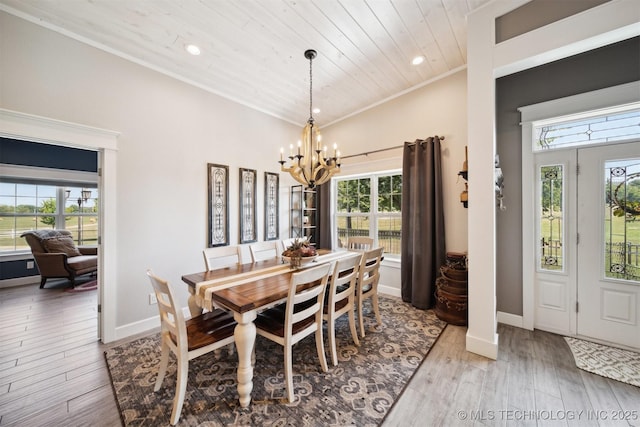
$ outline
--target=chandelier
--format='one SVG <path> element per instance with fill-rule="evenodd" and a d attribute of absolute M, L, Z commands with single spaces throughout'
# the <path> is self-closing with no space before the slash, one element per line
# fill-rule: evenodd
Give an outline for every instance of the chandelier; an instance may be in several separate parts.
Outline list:
<path fill-rule="evenodd" d="M 302 138 L 297 145 L 297 153 L 294 153 L 294 147 L 292 143 L 290 146 L 290 152 L 288 158 L 290 162 L 287 166 L 284 157 L 284 149 L 281 147 L 280 156 L 281 171 L 287 172 L 298 182 L 311 189 L 326 182 L 334 175 L 340 171 L 340 167 L 339 158 L 340 154 L 337 150 L 337 144 L 334 144 L 332 157 L 328 152 L 326 146 L 321 147 L 321 137 L 319 128 L 315 124 L 313 116 L 312 99 L 312 61 L 318 53 L 314 50 L 305 50 L 304 55 L 309 61 L 309 80 L 310 84 L 309 95 L 310 99 L 309 106 L 309 118 L 302 132 Z"/>

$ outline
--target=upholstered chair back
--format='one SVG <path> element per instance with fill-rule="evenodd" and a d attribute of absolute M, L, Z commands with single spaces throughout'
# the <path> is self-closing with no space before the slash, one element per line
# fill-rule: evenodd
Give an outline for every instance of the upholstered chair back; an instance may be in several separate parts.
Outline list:
<path fill-rule="evenodd" d="M 42 230 L 33 230 L 25 232 L 20 236 L 25 238 L 31 249 L 33 253 L 46 253 L 47 251 L 43 244 L 43 240 L 57 237 L 62 236 L 66 236 L 70 237 L 73 235 L 67 230 L 44 229 Z"/>

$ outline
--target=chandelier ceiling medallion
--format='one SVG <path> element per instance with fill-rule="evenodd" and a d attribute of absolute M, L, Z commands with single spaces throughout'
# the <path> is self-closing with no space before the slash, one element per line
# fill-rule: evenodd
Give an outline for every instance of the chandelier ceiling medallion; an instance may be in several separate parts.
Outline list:
<path fill-rule="evenodd" d="M 297 148 L 297 154 L 294 153 L 294 147 L 292 143 L 290 146 L 290 152 L 288 158 L 290 162 L 289 165 L 285 165 L 284 154 L 284 149 L 281 147 L 280 156 L 281 171 L 288 172 L 298 182 L 304 185 L 308 188 L 313 188 L 326 182 L 334 175 L 340 172 L 340 165 L 339 160 L 340 154 L 337 150 L 337 143 L 333 147 L 333 156 L 330 156 L 326 146 L 321 147 L 321 139 L 320 130 L 315 124 L 313 116 L 312 99 L 312 61 L 317 55 L 316 50 L 305 50 L 304 55 L 309 61 L 309 93 L 310 97 L 309 108 L 309 118 L 302 132 L 302 139 L 298 141 Z"/>

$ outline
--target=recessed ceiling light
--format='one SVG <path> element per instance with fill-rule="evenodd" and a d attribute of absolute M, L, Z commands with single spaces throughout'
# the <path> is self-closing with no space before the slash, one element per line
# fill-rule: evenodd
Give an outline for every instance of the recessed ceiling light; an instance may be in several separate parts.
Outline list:
<path fill-rule="evenodd" d="M 191 44 L 187 44 L 185 47 L 186 51 L 195 56 L 200 55 L 201 51 L 199 47 L 195 45 Z"/>
<path fill-rule="evenodd" d="M 322 111 L 318 108 L 314 108 L 312 112 L 315 114 L 317 114 L 321 112 Z"/>
<path fill-rule="evenodd" d="M 420 55 L 421 56 L 417 56 L 412 59 L 412 64 L 415 65 L 419 65 L 424 62 L 425 58 L 424 56 Z"/>

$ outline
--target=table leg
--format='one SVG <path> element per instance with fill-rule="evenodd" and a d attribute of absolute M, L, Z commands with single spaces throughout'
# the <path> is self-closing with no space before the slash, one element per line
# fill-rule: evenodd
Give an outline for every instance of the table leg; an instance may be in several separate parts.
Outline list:
<path fill-rule="evenodd" d="M 235 320 L 238 322 L 234 332 L 235 342 L 238 354 L 239 363 L 238 366 L 238 383 L 237 388 L 239 396 L 240 406 L 244 408 L 249 406 L 251 399 L 251 394 L 253 386 L 253 366 L 251 358 L 256 337 L 256 328 L 253 322 L 257 316 L 255 312 L 242 313 L 234 313 Z"/>
<path fill-rule="evenodd" d="M 188 303 L 188 307 L 192 318 L 199 315 L 202 314 L 202 308 L 197 304 L 195 295 L 195 291 L 192 287 L 188 287 L 189 292 Z"/>

